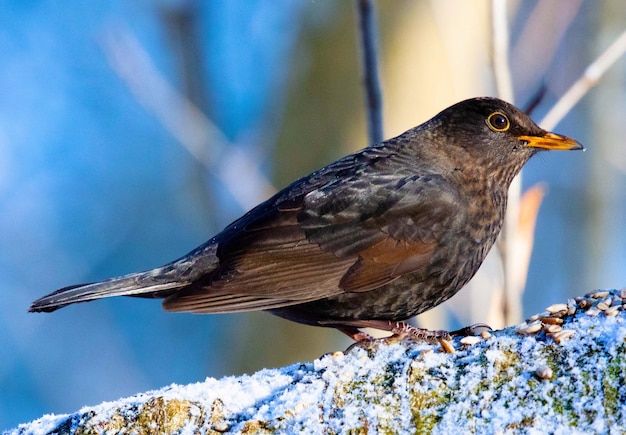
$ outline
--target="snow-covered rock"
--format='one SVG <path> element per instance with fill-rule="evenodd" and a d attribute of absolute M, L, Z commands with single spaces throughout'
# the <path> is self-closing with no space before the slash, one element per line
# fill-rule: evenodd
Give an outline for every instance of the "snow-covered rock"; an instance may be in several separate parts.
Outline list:
<path fill-rule="evenodd" d="M 84 408 L 71 415 L 48 415 L 9 431 L 8 434 L 89 433 L 241 433 L 248 434 L 271 433 L 407 433 L 624 433 L 626 429 L 626 305 L 626 291 L 613 290 L 592 293 L 563 304 L 556 304 L 522 324 L 471 339 L 454 338 L 451 343 L 455 353 L 446 353 L 440 344 L 379 341 L 367 346 L 326 355 L 317 360 L 277 369 L 262 370 L 250 376 L 228 377 L 218 380 L 210 378 L 200 383 L 182 386 L 175 385 L 112 402 Z"/>

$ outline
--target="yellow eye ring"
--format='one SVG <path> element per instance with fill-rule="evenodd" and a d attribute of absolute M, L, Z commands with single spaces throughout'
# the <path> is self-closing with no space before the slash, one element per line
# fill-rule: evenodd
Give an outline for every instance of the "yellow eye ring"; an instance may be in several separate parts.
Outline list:
<path fill-rule="evenodd" d="M 507 131 L 510 127 L 510 122 L 507 116 L 500 112 L 494 112 L 488 116 L 487 121 L 489 128 L 496 132 L 500 132 Z"/>

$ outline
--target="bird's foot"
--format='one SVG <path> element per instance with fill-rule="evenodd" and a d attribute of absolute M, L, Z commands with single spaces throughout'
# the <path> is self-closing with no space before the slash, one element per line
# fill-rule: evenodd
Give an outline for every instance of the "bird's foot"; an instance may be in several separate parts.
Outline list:
<path fill-rule="evenodd" d="M 378 344 L 390 344 L 403 341 L 420 342 L 425 342 L 433 344 L 440 344 L 443 351 L 447 353 L 454 353 L 454 348 L 452 344 L 452 337 L 478 336 L 493 329 L 487 325 L 482 323 L 478 323 L 450 332 L 443 330 L 430 330 L 416 327 L 405 322 L 377 321 L 361 321 L 353 323 L 337 328 L 353 339 L 356 342 L 347 349 L 349 351 L 356 346 L 370 350 Z M 387 331 L 392 335 L 380 338 L 376 338 L 358 328 L 365 328 L 366 327 Z"/>
<path fill-rule="evenodd" d="M 336 327 L 341 331 L 357 342 L 367 340 L 386 340 L 390 342 L 394 342 L 406 340 L 417 342 L 425 342 L 436 343 L 442 338 L 450 340 L 452 335 L 448 332 L 443 330 L 436 330 L 434 331 L 413 326 L 406 322 L 400 321 L 367 320 L 363 321 L 355 321 L 343 324 Z M 363 328 L 370 328 L 390 333 L 390 336 L 380 338 L 376 338 L 360 329 Z M 457 332 L 464 330 L 454 331 Z"/>
<path fill-rule="evenodd" d="M 396 322 L 395 326 L 392 330 L 393 335 L 388 339 L 394 342 L 408 340 L 414 342 L 426 342 L 434 344 L 438 342 L 442 350 L 446 353 L 454 353 L 454 348 L 452 344 L 452 338 L 450 332 L 443 330 L 431 330 L 415 327 L 405 322 Z"/>
<path fill-rule="evenodd" d="M 444 330 L 430 330 L 413 326 L 405 322 L 390 322 L 391 328 L 389 331 L 393 334 L 388 338 L 394 341 L 400 341 L 407 340 L 417 342 L 439 343 L 442 339 L 451 340 L 451 336 L 449 332 Z"/>
<path fill-rule="evenodd" d="M 337 328 L 343 332 L 356 342 L 347 349 L 348 352 L 355 347 L 363 348 L 369 351 L 381 344 L 386 344 L 386 345 L 403 341 L 420 342 L 425 342 L 433 344 L 439 343 L 445 351 L 449 353 L 453 352 L 453 348 L 451 344 L 451 335 L 447 331 L 441 330 L 434 331 L 415 327 L 405 322 L 377 321 L 364 321 L 354 322 L 348 325 L 343 325 Z M 376 338 L 358 328 L 371 328 L 389 332 L 391 335 L 379 338 Z"/>

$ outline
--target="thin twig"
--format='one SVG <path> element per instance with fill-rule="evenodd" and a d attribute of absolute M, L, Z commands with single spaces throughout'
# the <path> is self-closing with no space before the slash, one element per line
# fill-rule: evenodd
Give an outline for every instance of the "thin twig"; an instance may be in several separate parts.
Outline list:
<path fill-rule="evenodd" d="M 358 13 L 360 42 L 361 48 L 365 91 L 366 89 L 368 129 L 369 137 L 372 144 L 382 142 L 383 136 L 382 100 L 378 69 L 377 48 L 377 38 L 378 34 L 377 30 L 374 6 L 372 0 L 356 0 Z"/>
<path fill-rule="evenodd" d="M 547 130 L 553 129 L 591 88 L 596 85 L 599 80 L 604 74 L 626 51 L 626 30 L 597 58 L 597 59 L 586 68 L 583 74 L 569 89 L 559 100 L 540 122 L 540 125 Z"/>
<path fill-rule="evenodd" d="M 547 92 L 547 86 L 544 81 L 537 91 L 532 95 L 530 99 L 522 109 L 528 116 L 531 116 L 532 114 L 543 100 Z"/>
<path fill-rule="evenodd" d="M 508 55 L 509 47 L 509 39 L 507 15 L 507 0 L 492 0 L 491 6 L 492 16 L 492 41 L 493 63 L 497 93 L 500 98 L 512 103 L 514 99 L 513 85 L 510 71 Z"/>
<path fill-rule="evenodd" d="M 113 69 L 121 78 L 139 102 L 159 120 L 167 131 L 197 160 L 218 177 L 243 209 L 247 210 L 275 191 L 271 183 L 260 171 L 257 163 L 237 147 L 229 143 L 220 130 L 190 101 L 170 84 L 158 70 L 137 39 L 128 31 L 118 30 L 107 37 L 103 42 L 104 51 Z M 249 182 L 241 183 L 241 173 L 245 173 Z"/>
<path fill-rule="evenodd" d="M 520 201 L 522 192 L 521 183 L 522 173 L 513 180 L 509 189 L 508 208 L 505 218 L 505 224 L 498 243 L 499 253 L 502 259 L 504 280 L 502 304 L 503 318 L 506 324 L 521 321 L 521 295 L 523 291 L 523 285 L 516 279 L 521 273 L 514 273 L 514 269 L 520 264 L 516 247 L 518 236 L 518 218 L 520 207 Z M 500 98 L 513 103 L 514 95 L 508 56 L 509 46 L 509 37 L 507 11 L 507 0 L 492 0 L 491 4 L 492 20 L 492 56 L 495 80 L 498 94 Z"/>

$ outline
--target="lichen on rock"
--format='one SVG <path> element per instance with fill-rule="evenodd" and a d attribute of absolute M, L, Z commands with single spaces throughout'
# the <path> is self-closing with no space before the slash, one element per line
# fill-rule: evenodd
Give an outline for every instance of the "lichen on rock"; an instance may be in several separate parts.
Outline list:
<path fill-rule="evenodd" d="M 80 410 L 74 414 L 57 416 L 50 415 L 7 432 L 11 434 L 44 433 L 92 434 L 121 432 L 132 433 L 205 433 L 209 434 L 324 433 L 334 434 L 379 433 L 456 433 L 461 427 L 465 433 L 526 432 L 554 433 L 626 431 L 626 332 L 625 291 L 599 291 L 550 307 L 520 325 L 493 332 L 479 339 L 465 340 L 457 337 L 451 342 L 455 353 L 447 353 L 437 344 L 381 341 L 324 356 L 314 361 L 271 370 L 263 370 L 249 376 L 231 377 L 183 386 L 174 385 L 158 390 Z"/>

